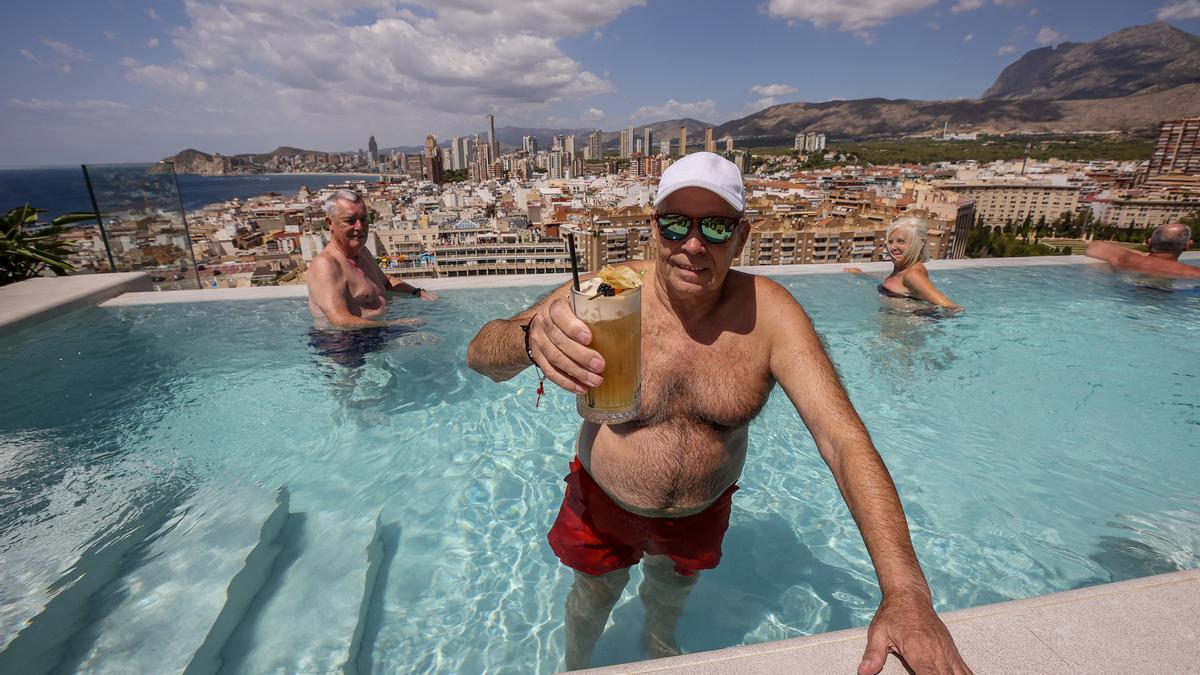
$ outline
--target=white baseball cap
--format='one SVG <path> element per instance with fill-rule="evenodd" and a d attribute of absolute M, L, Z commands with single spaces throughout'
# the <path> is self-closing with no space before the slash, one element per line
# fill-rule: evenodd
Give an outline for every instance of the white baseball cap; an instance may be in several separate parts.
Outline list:
<path fill-rule="evenodd" d="M 682 188 L 689 187 L 703 188 L 718 195 L 740 213 L 747 207 L 742 175 L 736 165 L 718 154 L 707 152 L 697 152 L 688 155 L 671 164 L 662 174 L 656 196 L 653 203 L 656 208 L 671 194 Z"/>

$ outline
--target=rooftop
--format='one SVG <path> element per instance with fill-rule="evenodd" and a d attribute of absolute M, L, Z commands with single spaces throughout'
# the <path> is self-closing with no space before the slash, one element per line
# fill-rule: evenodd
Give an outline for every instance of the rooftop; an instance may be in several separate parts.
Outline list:
<path fill-rule="evenodd" d="M 967 662 L 979 673 L 1146 672 L 1188 672 L 1200 661 L 1200 574 L 1200 568 L 945 613 L 943 617 Z M 307 290 L 301 286 L 159 292 L 147 291 L 148 279 L 142 272 L 33 279 L 0 289 L 0 335 L 10 334 L 74 309 L 97 304 L 116 306 L 187 302 L 303 298 Z M 598 673 L 714 673 L 853 672 L 865 646 L 865 627 L 798 638 L 594 669 Z M 928 262 L 930 269 L 1097 264 L 1081 256 L 934 261 Z M 750 272 L 777 275 L 841 274 L 842 264 L 745 267 Z M 496 285 L 496 278 L 444 278 L 421 281 L 427 289 L 465 289 Z M 500 283 L 507 286 L 538 286 L 566 282 L 570 275 L 506 276 Z M 858 266 L 867 271 L 886 271 L 891 263 L 865 263 Z M 899 674 L 905 669 L 892 657 L 883 672 Z M 1200 260 L 1200 253 L 1184 253 L 1184 260 Z"/>

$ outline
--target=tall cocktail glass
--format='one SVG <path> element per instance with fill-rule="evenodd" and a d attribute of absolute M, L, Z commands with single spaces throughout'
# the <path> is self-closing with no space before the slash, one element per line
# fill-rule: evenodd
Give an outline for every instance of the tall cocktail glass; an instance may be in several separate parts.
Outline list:
<path fill-rule="evenodd" d="M 605 361 L 602 384 L 577 397 L 577 410 L 584 419 L 597 423 L 616 423 L 631 419 L 637 414 L 640 401 L 641 369 L 640 347 L 641 341 L 641 287 L 625 289 L 618 294 L 607 297 L 595 290 L 596 284 L 585 284 L 580 292 L 572 289 L 572 301 L 575 314 L 587 324 L 592 334 L 591 348 L 599 352 Z"/>

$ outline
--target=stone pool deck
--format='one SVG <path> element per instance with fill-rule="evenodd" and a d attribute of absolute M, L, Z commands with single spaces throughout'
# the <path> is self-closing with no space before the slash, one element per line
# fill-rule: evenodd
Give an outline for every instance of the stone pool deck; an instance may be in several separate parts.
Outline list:
<path fill-rule="evenodd" d="M 1072 673 L 1102 674 L 1191 673 L 1200 671 L 1200 569 L 1194 569 L 950 612 L 942 615 L 962 654 L 975 673 L 1054 675 Z M 633 673 L 700 674 L 854 673 L 867 643 L 865 627 L 792 639 L 581 671 L 598 674 Z M 895 656 L 890 656 L 883 672 L 887 675 L 903 675 L 906 671 Z"/>
<path fill-rule="evenodd" d="M 1173 673 L 1200 672 L 1200 568 L 945 613 L 944 618 L 962 653 L 976 673 Z M 0 288 L 0 337 L 71 310 L 92 305 L 118 306 L 180 302 L 262 300 L 306 297 L 304 286 L 152 292 L 148 277 L 141 272 L 38 279 Z M 595 669 L 588 673 L 854 673 L 865 645 L 866 629 L 859 628 L 792 639 Z M 432 290 L 562 283 L 569 275 L 532 275 L 517 277 L 482 277 L 421 280 L 421 285 Z M 981 260 L 930 261 L 930 269 L 1101 264 L 1078 256 Z M 842 264 L 744 268 L 748 271 L 776 275 L 841 273 Z M 883 672 L 892 675 L 906 672 L 897 659 L 891 656 Z M 887 272 L 891 263 L 872 263 L 856 265 L 867 272 Z M 1184 253 L 1184 260 L 1200 260 L 1200 253 Z"/>
<path fill-rule="evenodd" d="M 151 291 L 152 285 L 149 276 L 141 272 L 80 275 L 60 277 L 39 277 L 23 281 L 0 288 L 0 336 L 11 334 L 69 311 L 93 305 L 128 292 L 141 291 Z"/>

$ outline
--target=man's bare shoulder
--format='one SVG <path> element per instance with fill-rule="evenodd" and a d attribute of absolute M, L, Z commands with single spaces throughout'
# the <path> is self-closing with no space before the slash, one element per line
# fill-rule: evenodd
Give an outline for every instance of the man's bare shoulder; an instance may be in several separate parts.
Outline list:
<path fill-rule="evenodd" d="M 778 282 L 764 275 L 752 274 L 732 269 L 729 273 L 731 279 L 743 280 L 741 282 L 752 284 L 754 293 L 759 297 L 759 301 L 778 302 L 792 305 L 799 309 L 800 304 L 792 294 Z"/>
<path fill-rule="evenodd" d="M 326 250 L 315 256 L 308 266 L 307 278 L 310 286 L 314 283 L 326 283 L 335 281 L 342 276 L 342 268 L 338 261 Z"/>
<path fill-rule="evenodd" d="M 745 285 L 752 295 L 748 300 L 752 299 L 758 311 L 758 316 L 764 327 L 771 329 L 778 326 L 794 326 L 795 322 L 807 323 L 809 319 L 805 311 L 794 295 L 780 284 L 769 277 L 731 270 L 730 275 L 735 283 Z"/>
<path fill-rule="evenodd" d="M 1149 256 L 1140 256 L 1134 263 L 1128 267 L 1142 273 L 1160 276 L 1175 277 L 1200 277 L 1200 268 L 1176 261 L 1162 259 Z"/>

